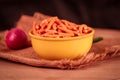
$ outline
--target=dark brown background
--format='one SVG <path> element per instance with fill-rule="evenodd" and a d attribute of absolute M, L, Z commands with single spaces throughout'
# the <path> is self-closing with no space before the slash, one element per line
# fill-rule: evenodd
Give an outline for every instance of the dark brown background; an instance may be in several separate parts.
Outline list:
<path fill-rule="evenodd" d="M 23 14 L 29 15 L 33 15 L 34 12 L 38 11 L 48 15 L 57 16 L 61 18 L 63 18 L 79 24 L 84 23 L 90 26 L 94 27 L 107 28 L 120 29 L 120 1 L 118 0 L 0 0 L 0 30 L 8 29 L 9 28 L 14 27 L 14 26 L 16 22 L 20 17 Z"/>

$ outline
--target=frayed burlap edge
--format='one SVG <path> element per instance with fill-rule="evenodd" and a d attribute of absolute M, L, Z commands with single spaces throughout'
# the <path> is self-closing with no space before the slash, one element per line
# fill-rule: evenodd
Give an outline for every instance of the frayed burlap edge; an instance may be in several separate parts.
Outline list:
<path fill-rule="evenodd" d="M 105 52 L 97 54 L 98 53 L 91 52 L 84 56 L 79 59 L 75 60 L 66 59 L 58 60 L 53 60 L 37 59 L 31 58 L 31 59 L 23 57 L 18 56 L 16 55 L 8 54 L 5 52 L 0 52 L 0 57 L 6 59 L 13 61 L 22 63 L 33 66 L 42 67 L 56 68 L 63 69 L 79 69 L 85 67 L 89 65 L 97 62 L 100 61 L 110 58 L 117 57 L 115 56 L 120 56 L 120 45 L 115 45 L 117 46 L 113 46 L 105 49 Z"/>

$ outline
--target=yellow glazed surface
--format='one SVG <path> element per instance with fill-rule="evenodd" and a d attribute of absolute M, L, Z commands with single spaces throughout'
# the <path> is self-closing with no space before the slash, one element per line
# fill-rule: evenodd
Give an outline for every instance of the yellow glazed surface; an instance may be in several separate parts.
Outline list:
<path fill-rule="evenodd" d="M 94 32 L 94 29 L 92 29 L 92 32 L 88 34 L 81 36 L 76 37 L 64 38 L 47 38 L 33 35 L 31 30 L 29 33 L 29 34 L 31 38 L 32 46 L 36 53 L 41 57 L 45 59 L 52 59 L 50 60 L 57 59 L 73 59 L 78 58 L 82 56 L 87 53 L 90 49 L 92 44 Z"/>

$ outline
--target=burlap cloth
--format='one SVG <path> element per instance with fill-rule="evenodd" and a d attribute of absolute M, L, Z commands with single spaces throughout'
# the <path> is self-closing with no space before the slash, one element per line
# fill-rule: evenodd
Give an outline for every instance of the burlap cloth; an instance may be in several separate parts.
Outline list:
<path fill-rule="evenodd" d="M 39 57 L 34 51 L 32 47 L 27 48 L 19 50 L 11 50 L 6 47 L 4 40 L 1 40 L 0 43 L 0 58 L 6 59 L 9 60 L 16 62 L 22 63 L 33 66 L 40 67 L 58 68 L 61 69 L 76 69 L 85 67 L 94 63 L 95 64 L 97 62 L 101 62 L 103 60 L 114 57 L 119 56 L 120 56 L 120 37 L 114 39 L 110 38 L 108 38 L 104 37 L 104 40 L 101 41 L 97 43 L 94 43 L 90 51 L 87 55 L 84 56 L 79 59 L 75 60 L 61 59 L 63 60 L 46 60 Z M 23 29 L 28 36 L 28 31 L 30 30 L 32 26 L 32 22 L 34 21 L 38 21 L 38 22 L 44 19 L 50 17 L 45 15 L 44 15 L 40 13 L 36 13 L 32 16 L 29 16 L 25 15 L 21 16 L 20 20 L 16 23 L 17 27 Z M 0 32 L 0 35 L 4 36 L 4 35 L 6 31 L 2 31 L 4 32 Z M 100 35 L 95 35 L 98 36 Z"/>

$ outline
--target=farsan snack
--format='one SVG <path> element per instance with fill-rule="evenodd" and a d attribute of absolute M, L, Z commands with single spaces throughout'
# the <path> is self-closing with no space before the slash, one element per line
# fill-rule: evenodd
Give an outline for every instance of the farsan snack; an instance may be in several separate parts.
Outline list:
<path fill-rule="evenodd" d="M 39 24 L 38 24 L 34 22 L 33 27 L 32 31 L 33 29 L 33 34 L 36 35 L 40 36 L 41 37 L 57 38 L 61 38 L 74 37 L 87 34 L 91 32 L 92 31 L 86 24 L 78 25 L 74 23 L 70 22 L 66 20 L 61 20 L 57 18 L 59 17 L 52 17 L 44 20 Z"/>

